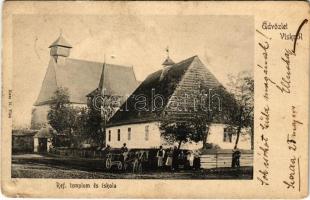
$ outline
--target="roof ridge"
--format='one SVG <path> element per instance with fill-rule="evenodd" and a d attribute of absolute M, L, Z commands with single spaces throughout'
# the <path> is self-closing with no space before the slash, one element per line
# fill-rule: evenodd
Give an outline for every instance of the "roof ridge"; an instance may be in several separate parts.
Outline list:
<path fill-rule="evenodd" d="M 190 59 L 194 59 L 194 58 L 199 56 L 196 55 L 194 56 L 193 56 L 189 58 L 183 60 L 177 63 L 172 64 L 174 65 L 169 66 L 169 70 L 170 69 L 175 66 L 182 64 L 190 60 Z M 161 71 L 163 71 L 163 69 L 159 69 L 149 74 L 145 79 L 145 80 L 152 75 Z"/>
<path fill-rule="evenodd" d="M 128 68 L 133 68 L 132 64 L 131 66 L 127 65 L 116 64 L 108 63 L 97 61 L 85 60 L 74 58 L 65 58 L 67 59 L 75 61 L 80 61 L 84 62 L 95 63 L 104 65 L 104 64 L 108 65 L 121 67 Z"/>
<path fill-rule="evenodd" d="M 194 59 L 194 58 L 199 56 L 196 55 L 191 57 L 190 57 L 179 62 L 172 65 L 172 67 L 176 65 L 182 64 L 189 61 Z"/>

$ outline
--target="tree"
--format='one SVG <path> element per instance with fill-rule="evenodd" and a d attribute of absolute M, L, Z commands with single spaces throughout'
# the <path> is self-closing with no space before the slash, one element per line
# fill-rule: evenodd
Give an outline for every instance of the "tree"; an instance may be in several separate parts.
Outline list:
<path fill-rule="evenodd" d="M 86 123 L 88 136 L 100 146 L 104 146 L 106 131 L 105 133 L 106 127 L 106 123 L 113 115 L 119 107 L 120 101 L 120 97 L 116 96 L 106 95 L 101 94 L 100 91 L 102 90 L 96 90 L 90 97 L 87 105 L 88 107 L 88 116 L 87 121 Z"/>
<path fill-rule="evenodd" d="M 91 142 L 97 146 L 103 146 L 104 141 L 105 137 L 105 123 L 114 113 L 116 109 L 117 104 L 111 100 L 116 99 L 108 96 L 97 98 L 96 104 L 94 104 L 94 100 L 96 96 L 91 97 L 88 102 L 86 107 L 74 107 L 70 104 L 70 100 L 68 90 L 64 88 L 58 88 L 52 98 L 52 102 L 50 106 L 50 110 L 48 114 L 48 120 L 50 125 L 59 133 L 69 139 L 68 144 L 61 144 L 63 145 L 76 147 L 85 141 Z"/>
<path fill-rule="evenodd" d="M 93 105 L 91 101 L 89 102 L 88 103 L 87 112 L 86 127 L 88 139 L 90 139 L 98 146 L 103 146 L 105 135 L 103 127 L 103 119 L 101 113 L 100 107 L 98 108 Z"/>
<path fill-rule="evenodd" d="M 203 126 L 203 123 L 199 123 L 197 119 L 187 120 L 173 120 L 169 117 L 165 118 L 164 117 L 160 124 L 160 129 L 163 130 L 163 135 L 165 139 L 171 143 L 178 142 L 178 149 L 180 149 L 182 143 L 188 142 L 191 141 L 197 142 L 202 140 L 203 139 L 203 135 L 205 135 L 206 126 Z"/>
<path fill-rule="evenodd" d="M 201 70 L 192 70 L 190 75 L 179 88 L 182 88 L 177 92 L 175 93 L 177 97 L 180 97 L 180 93 L 184 93 L 191 98 L 187 100 L 186 111 L 182 110 L 178 110 L 168 113 L 169 109 L 164 110 L 165 115 L 160 117 L 160 128 L 163 132 L 163 136 L 170 141 L 177 141 L 180 148 L 181 142 L 194 141 L 203 141 L 203 148 L 207 148 L 207 140 L 211 123 L 216 122 L 220 123 L 229 121 L 235 111 L 234 108 L 236 104 L 232 94 L 231 94 L 221 85 L 216 83 L 216 81 L 210 81 L 209 77 L 205 76 Z M 171 96 L 169 102 L 173 102 L 176 101 Z M 173 79 L 170 84 L 174 85 Z M 170 88 L 169 84 L 166 88 Z"/>
<path fill-rule="evenodd" d="M 237 126 L 237 130 L 236 132 L 237 136 L 234 147 L 236 149 L 238 146 L 239 139 L 242 128 L 250 128 L 251 140 L 251 149 L 253 149 L 254 139 L 254 85 L 254 81 L 252 77 L 248 71 L 244 71 L 235 76 L 229 75 L 229 85 L 231 93 L 232 93 L 237 104 L 234 108 L 233 106 L 234 111 L 230 117 L 231 122 Z"/>
<path fill-rule="evenodd" d="M 72 129 L 73 129 L 76 112 L 72 107 L 70 104 L 70 100 L 68 90 L 65 88 L 58 87 L 54 94 L 54 95 L 51 99 L 50 109 L 47 116 L 48 120 L 48 122 L 51 126 L 53 128 L 57 131 L 58 134 L 62 134 L 68 136 L 66 137 L 72 138 Z"/>
<path fill-rule="evenodd" d="M 75 147 L 79 147 L 82 142 L 89 138 L 87 125 L 88 115 L 88 109 L 84 107 L 74 107 L 76 108 L 72 108 L 74 114 L 72 122 L 73 122 L 72 129 L 71 137 L 70 140 L 71 146 Z"/>

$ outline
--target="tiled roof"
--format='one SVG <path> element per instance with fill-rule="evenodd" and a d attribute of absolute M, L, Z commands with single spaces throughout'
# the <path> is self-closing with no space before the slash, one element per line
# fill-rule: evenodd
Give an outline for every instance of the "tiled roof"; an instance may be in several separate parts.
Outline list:
<path fill-rule="evenodd" d="M 109 125 L 119 124 L 134 123 L 156 120 L 156 118 L 160 117 L 162 110 L 154 111 L 144 110 L 146 111 L 139 111 L 136 109 L 136 105 L 137 100 L 142 100 L 136 98 L 144 96 L 147 101 L 147 109 L 150 109 L 152 101 L 152 95 L 156 94 L 160 94 L 164 97 L 163 108 L 167 105 L 170 97 L 174 92 L 177 86 L 182 79 L 183 76 L 189 67 L 197 56 L 194 56 L 173 65 L 157 71 L 149 75 L 139 86 L 116 113 L 109 121 Z"/>
<path fill-rule="evenodd" d="M 123 96 L 129 93 L 129 94 L 137 87 L 138 83 L 135 77 L 134 72 L 132 67 L 129 67 L 111 64 L 106 64 L 95 62 L 66 58 L 64 62 L 60 62 L 56 63 L 54 59 L 51 58 L 39 95 L 34 105 L 36 106 L 40 105 L 49 104 L 52 97 L 58 87 L 68 88 L 71 103 L 83 104 L 87 103 L 87 95 L 99 87 L 99 83 L 103 82 L 103 87 L 106 88 L 106 92 L 112 94 Z"/>
<path fill-rule="evenodd" d="M 42 127 L 34 137 L 37 138 L 51 138 L 53 137 L 53 133 L 56 134 L 57 132 L 53 129 L 50 127 L 44 127 L 43 129 Z"/>
<path fill-rule="evenodd" d="M 197 84 L 196 82 L 188 83 L 191 77 L 197 72 L 201 74 L 201 78 L 204 80 L 205 87 L 211 89 L 223 89 L 223 87 L 213 74 L 207 69 L 197 56 L 193 56 L 180 62 L 170 66 L 168 66 L 149 75 L 139 86 L 114 115 L 108 122 L 108 126 L 113 126 L 136 123 L 153 122 L 160 121 L 163 112 L 171 112 L 170 103 L 171 98 L 173 95 L 180 96 L 180 91 L 190 89 L 190 87 Z M 156 95 L 162 97 L 163 101 L 163 105 L 156 105 L 157 107 L 161 107 L 161 109 L 154 109 L 154 99 Z M 136 108 L 141 106 L 146 102 L 145 110 Z M 182 89 L 178 90 L 178 85 L 182 85 Z M 180 115 L 185 114 L 181 112 L 177 114 Z M 223 120 L 220 115 L 219 121 Z M 190 73 L 185 76 L 186 72 Z M 223 91 L 226 93 L 225 88 Z"/>
<path fill-rule="evenodd" d="M 24 129 L 21 129 L 17 130 L 12 130 L 13 137 L 14 136 L 34 136 L 38 131 L 36 130 Z"/>

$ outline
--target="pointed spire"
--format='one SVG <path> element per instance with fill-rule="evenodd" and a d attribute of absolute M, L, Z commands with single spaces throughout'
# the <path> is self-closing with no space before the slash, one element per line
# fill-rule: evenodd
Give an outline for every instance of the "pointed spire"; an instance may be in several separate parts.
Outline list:
<path fill-rule="evenodd" d="M 173 60 L 169 57 L 165 58 L 167 59 L 161 64 L 164 66 L 169 66 L 175 64 Z"/>
<path fill-rule="evenodd" d="M 61 30 L 59 37 L 48 47 L 51 48 L 57 46 L 67 47 L 68 48 L 72 48 L 72 46 L 64 39 L 62 35 L 62 31 Z"/>

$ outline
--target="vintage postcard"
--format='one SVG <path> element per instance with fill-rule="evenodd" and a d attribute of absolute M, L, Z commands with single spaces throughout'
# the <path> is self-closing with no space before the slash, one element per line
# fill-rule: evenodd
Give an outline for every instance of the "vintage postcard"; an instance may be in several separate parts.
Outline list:
<path fill-rule="evenodd" d="M 211 1 L 203 2 L 157 2 L 9 1 L 4 3 L 3 12 L 2 112 L 1 169 L 1 185 L 3 194 L 10 197 L 129 198 L 305 198 L 308 194 L 309 66 L 309 5 L 306 1 L 222 2 Z"/>

